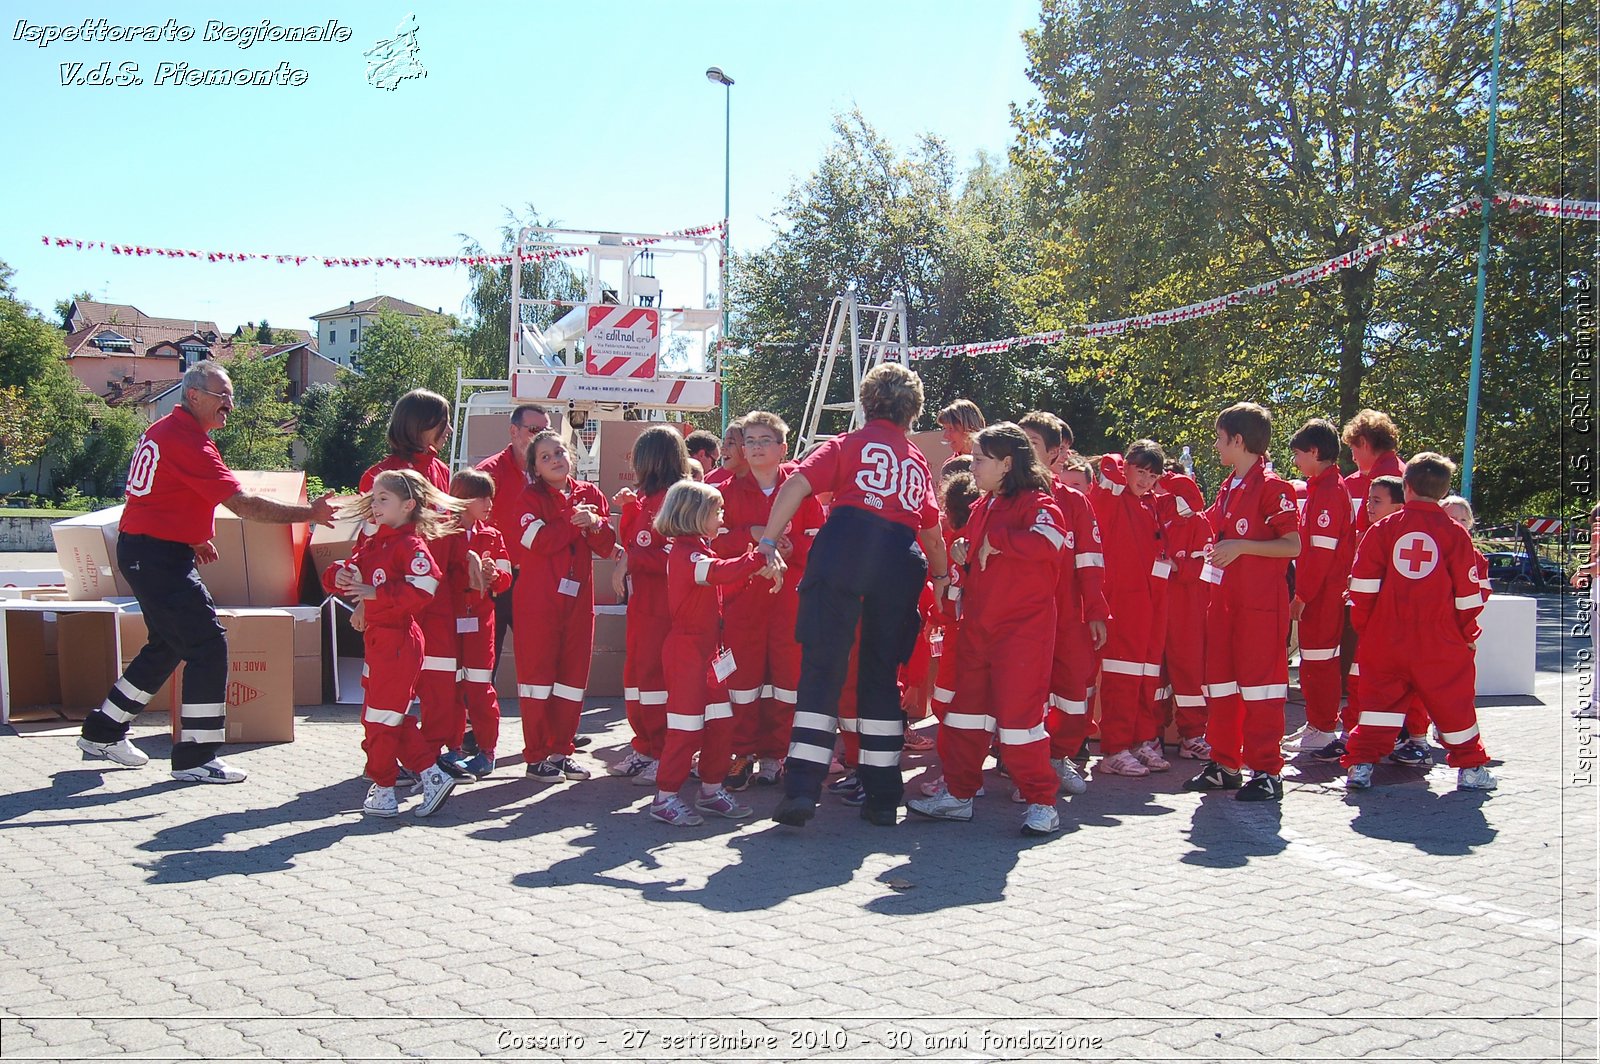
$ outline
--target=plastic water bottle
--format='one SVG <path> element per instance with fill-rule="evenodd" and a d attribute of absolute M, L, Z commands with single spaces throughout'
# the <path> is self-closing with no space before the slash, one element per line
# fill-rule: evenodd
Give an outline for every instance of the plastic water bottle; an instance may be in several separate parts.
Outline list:
<path fill-rule="evenodd" d="M 1182 449 L 1180 463 L 1188 476 L 1193 477 L 1194 472 L 1194 468 L 1190 446 L 1186 445 Z"/>

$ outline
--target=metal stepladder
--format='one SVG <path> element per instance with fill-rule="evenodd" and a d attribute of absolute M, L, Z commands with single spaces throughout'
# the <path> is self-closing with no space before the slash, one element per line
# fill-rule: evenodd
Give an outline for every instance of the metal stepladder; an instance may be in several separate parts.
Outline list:
<path fill-rule="evenodd" d="M 861 303 L 852 287 L 832 301 L 815 370 L 810 385 L 797 455 L 803 455 L 833 437 L 863 426 L 866 420 L 858 399 L 862 379 L 872 369 L 885 362 L 907 364 L 907 302 L 902 294 L 894 292 L 888 305 L 870 305 Z M 830 392 L 839 393 L 843 390 L 834 386 L 834 375 L 840 358 L 848 358 L 850 370 L 848 394 L 830 398 Z"/>

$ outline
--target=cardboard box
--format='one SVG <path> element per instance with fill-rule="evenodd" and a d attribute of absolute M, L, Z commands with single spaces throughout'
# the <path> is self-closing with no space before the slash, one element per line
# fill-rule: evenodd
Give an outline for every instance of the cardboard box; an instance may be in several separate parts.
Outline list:
<path fill-rule="evenodd" d="M 600 423 L 599 437 L 597 442 L 599 462 L 598 484 L 608 499 L 623 487 L 635 488 L 636 478 L 631 461 L 632 447 L 640 434 L 657 423 L 638 421 L 606 421 Z M 675 430 L 676 426 L 664 425 Z"/>
<path fill-rule="evenodd" d="M 467 417 L 464 430 L 466 441 L 465 465 L 475 465 L 503 450 L 509 442 L 510 407 L 505 409 L 475 413 Z M 565 405 L 546 403 L 541 404 L 548 414 L 551 430 L 557 432 L 570 449 L 573 443 L 573 430 L 566 416 Z"/>
<path fill-rule="evenodd" d="M 332 526 L 317 525 L 311 528 L 309 539 L 309 556 L 312 568 L 319 581 L 326 567 L 352 556 L 362 523 L 352 518 L 336 519 Z M 341 508 L 354 498 L 344 497 L 333 501 Z"/>
<path fill-rule="evenodd" d="M 294 735 L 294 680 L 295 618 L 283 609 L 240 608 L 218 610 L 218 617 L 227 632 L 229 663 L 227 693 L 227 743 L 292 742 Z M 175 708 L 172 722 L 174 741 L 178 733 L 178 714 Z"/>
<path fill-rule="evenodd" d="M 286 525 L 244 520 L 219 504 L 215 512 L 215 538 L 219 560 L 198 569 L 216 604 L 222 607 L 274 607 L 298 605 L 301 568 L 310 534 L 308 523 Z M 235 471 L 244 491 L 291 505 L 307 504 L 304 472 Z"/>
<path fill-rule="evenodd" d="M 77 720 L 101 704 L 119 672 L 117 605 L 105 602 L 47 602 L 27 600 L 0 600 L 0 709 L 0 724 L 10 722 L 13 711 L 43 706 Z"/>
<path fill-rule="evenodd" d="M 284 608 L 293 620 L 293 702 L 295 706 L 312 706 L 324 704 L 323 635 L 323 616 L 320 608 L 313 606 L 298 606 Z"/>
<path fill-rule="evenodd" d="M 923 453 L 929 464 L 932 475 L 937 483 L 942 465 L 952 454 L 950 447 L 943 441 L 942 430 L 934 429 L 909 434 L 909 439 Z"/>
<path fill-rule="evenodd" d="M 595 653 L 610 652 L 622 653 L 626 648 L 626 607 L 619 605 L 597 605 L 595 607 L 595 628 L 594 649 Z"/>
<path fill-rule="evenodd" d="M 606 651 L 597 651 L 592 658 L 588 685 L 586 689 L 586 697 L 622 697 L 624 692 L 623 677 L 623 664 L 625 656 L 622 652 Z"/>
<path fill-rule="evenodd" d="M 51 527 L 58 558 L 69 597 L 75 601 L 92 601 L 119 596 L 132 596 L 132 591 L 117 569 L 115 547 L 123 507 L 120 505 L 56 522 Z"/>

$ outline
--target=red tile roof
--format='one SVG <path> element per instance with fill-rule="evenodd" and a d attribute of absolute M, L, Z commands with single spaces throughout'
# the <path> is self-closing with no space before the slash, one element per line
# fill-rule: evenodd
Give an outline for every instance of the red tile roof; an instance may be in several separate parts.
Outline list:
<path fill-rule="evenodd" d="M 125 327 L 143 327 L 178 331 L 184 333 L 208 331 L 216 335 L 221 335 L 221 331 L 215 322 L 198 319 L 161 318 L 148 315 L 131 305 L 107 303 L 92 301 L 74 301 L 71 310 L 71 320 L 81 327 L 86 324 L 109 325 Z"/>
<path fill-rule="evenodd" d="M 387 296 L 377 296 L 310 316 L 313 321 L 344 315 L 364 313 L 374 313 L 386 309 L 413 316 L 428 315 L 435 315 L 439 312 L 393 297 Z"/>

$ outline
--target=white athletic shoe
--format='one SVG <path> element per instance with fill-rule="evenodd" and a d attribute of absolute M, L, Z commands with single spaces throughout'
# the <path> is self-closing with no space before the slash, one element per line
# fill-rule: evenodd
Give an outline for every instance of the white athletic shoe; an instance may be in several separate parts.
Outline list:
<path fill-rule="evenodd" d="M 606 769 L 607 775 L 622 777 L 635 777 L 655 760 L 637 751 L 630 751 L 628 755 L 620 761 L 610 764 Z"/>
<path fill-rule="evenodd" d="M 1311 753 L 1321 749 L 1338 737 L 1337 732 L 1329 732 L 1313 727 L 1308 724 L 1286 738 L 1283 744 L 1284 751 Z"/>
<path fill-rule="evenodd" d="M 1350 791 L 1363 790 L 1371 788 L 1374 765 L 1370 763 L 1358 763 L 1349 768 L 1345 782 L 1345 790 Z"/>
<path fill-rule="evenodd" d="M 148 763 L 149 758 L 131 744 L 126 737 L 114 743 L 96 743 L 81 737 L 77 741 L 78 748 L 90 758 L 107 759 L 126 767 L 142 767 Z"/>
<path fill-rule="evenodd" d="M 431 815 L 442 806 L 456 784 L 456 780 L 436 765 L 430 765 L 421 773 L 422 789 L 422 801 L 415 811 L 416 817 L 426 817 Z"/>
<path fill-rule="evenodd" d="M 398 816 L 398 802 L 394 787 L 385 787 L 373 784 L 369 790 L 361 810 L 365 815 L 388 818 Z"/>
<path fill-rule="evenodd" d="M 1032 836 L 1042 836 L 1052 834 L 1058 831 L 1060 827 L 1059 817 L 1054 805 L 1030 804 L 1026 810 L 1021 822 L 1021 834 Z"/>
<path fill-rule="evenodd" d="M 1104 773 L 1136 777 L 1146 776 L 1150 771 L 1130 750 L 1123 750 L 1100 760 L 1096 767 L 1096 773 Z"/>
<path fill-rule="evenodd" d="M 1457 790 L 1468 790 L 1491 791 L 1497 789 L 1498 784 L 1496 779 L 1486 766 L 1458 769 Z"/>
<path fill-rule="evenodd" d="M 1064 793 L 1071 795 L 1079 795 L 1085 793 L 1087 786 L 1087 782 L 1080 773 L 1075 763 L 1069 757 L 1060 759 L 1051 759 L 1050 763 L 1057 775 Z"/>
<path fill-rule="evenodd" d="M 1153 739 L 1133 748 L 1131 752 L 1135 758 L 1151 772 L 1162 772 L 1170 770 L 1171 766 L 1169 761 L 1165 758 L 1161 739 Z"/>
<path fill-rule="evenodd" d="M 973 799 L 960 799 L 953 796 L 947 790 L 935 796 L 910 800 L 907 804 L 909 810 L 925 817 L 964 822 L 971 821 L 973 813 Z"/>
<path fill-rule="evenodd" d="M 638 775 L 633 777 L 633 786 L 638 787 L 654 787 L 656 783 L 656 770 L 661 767 L 661 763 L 654 758 L 650 758 L 650 763 L 640 770 Z"/>
<path fill-rule="evenodd" d="M 215 758 L 205 764 L 188 769 L 171 771 L 171 778 L 182 781 L 227 784 L 242 782 L 248 777 L 244 770 L 230 766 L 219 758 Z"/>

